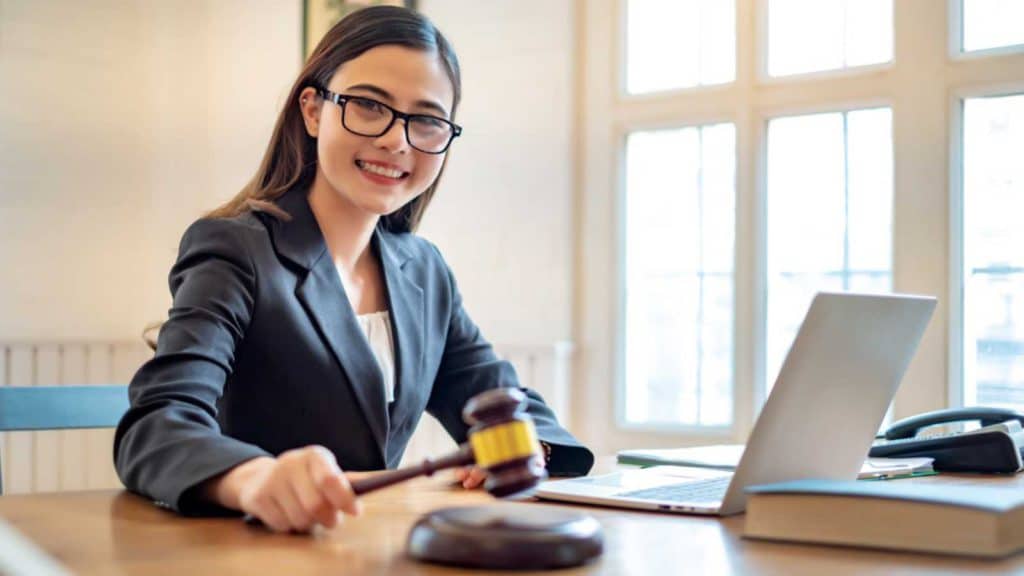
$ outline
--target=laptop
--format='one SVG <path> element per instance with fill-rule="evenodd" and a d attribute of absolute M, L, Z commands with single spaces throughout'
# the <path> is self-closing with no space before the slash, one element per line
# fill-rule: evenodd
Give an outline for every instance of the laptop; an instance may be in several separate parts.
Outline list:
<path fill-rule="evenodd" d="M 622 471 L 610 474 L 543 482 L 535 494 L 542 499 L 693 514 L 728 515 L 744 512 L 746 502 L 745 488 L 752 485 L 813 478 L 843 480 L 856 479 L 872 442 L 934 310 L 936 298 L 898 294 L 880 295 L 822 292 L 814 298 L 752 432 L 735 471 L 667 466 Z"/>

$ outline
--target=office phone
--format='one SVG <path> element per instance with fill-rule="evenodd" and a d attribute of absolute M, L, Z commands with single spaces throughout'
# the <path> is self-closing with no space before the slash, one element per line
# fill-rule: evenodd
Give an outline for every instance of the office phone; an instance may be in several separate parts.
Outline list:
<path fill-rule="evenodd" d="M 925 413 L 898 421 L 888 428 L 883 436 L 877 439 L 869 452 L 870 457 L 934 457 L 933 467 L 938 471 L 962 472 L 1013 473 L 1023 469 L 1021 450 L 1024 446 L 1024 414 L 1005 409 L 986 407 L 967 407 L 941 410 Z M 973 430 L 924 435 L 918 435 L 924 429 L 935 425 L 962 423 L 980 421 L 980 427 Z"/>

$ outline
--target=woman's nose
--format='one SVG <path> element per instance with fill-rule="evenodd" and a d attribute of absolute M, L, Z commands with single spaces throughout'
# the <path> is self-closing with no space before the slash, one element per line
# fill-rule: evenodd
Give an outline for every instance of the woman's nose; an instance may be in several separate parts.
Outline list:
<path fill-rule="evenodd" d="M 383 134 L 377 137 L 375 143 L 379 146 L 393 153 L 406 152 L 409 148 L 405 132 L 406 128 L 405 120 L 397 117 L 389 129 Z"/>

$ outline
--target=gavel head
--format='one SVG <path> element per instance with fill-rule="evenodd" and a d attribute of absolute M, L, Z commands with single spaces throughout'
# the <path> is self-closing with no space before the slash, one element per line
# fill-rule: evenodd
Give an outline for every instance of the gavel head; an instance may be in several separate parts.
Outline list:
<path fill-rule="evenodd" d="M 496 497 L 507 497 L 531 490 L 547 477 L 533 419 L 525 411 L 527 400 L 526 395 L 517 388 L 497 388 L 479 394 L 470 399 L 463 411 L 463 418 L 471 427 L 468 434 L 476 465 L 489 472 L 483 488 Z"/>

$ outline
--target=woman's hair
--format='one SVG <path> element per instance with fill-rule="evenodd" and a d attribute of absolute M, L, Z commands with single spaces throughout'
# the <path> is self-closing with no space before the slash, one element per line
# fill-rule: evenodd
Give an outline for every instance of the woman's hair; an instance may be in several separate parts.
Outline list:
<path fill-rule="evenodd" d="M 396 45 L 436 53 L 445 67 L 453 87 L 452 120 L 460 100 L 461 90 L 460 70 L 456 56 L 449 42 L 427 18 L 415 11 L 393 6 L 374 6 L 359 10 L 345 17 L 329 30 L 312 53 L 294 84 L 276 122 L 271 139 L 258 169 L 251 181 L 231 200 L 208 213 L 208 217 L 232 217 L 249 210 L 266 211 L 283 218 L 289 218 L 273 201 L 295 187 L 307 188 L 312 185 L 316 171 L 317 157 L 316 139 L 308 135 L 297 100 L 305 87 L 326 87 L 340 66 L 377 46 Z M 443 168 L 425 192 L 395 212 L 382 218 L 383 228 L 395 232 L 411 232 L 417 228 L 438 184 Z"/>

